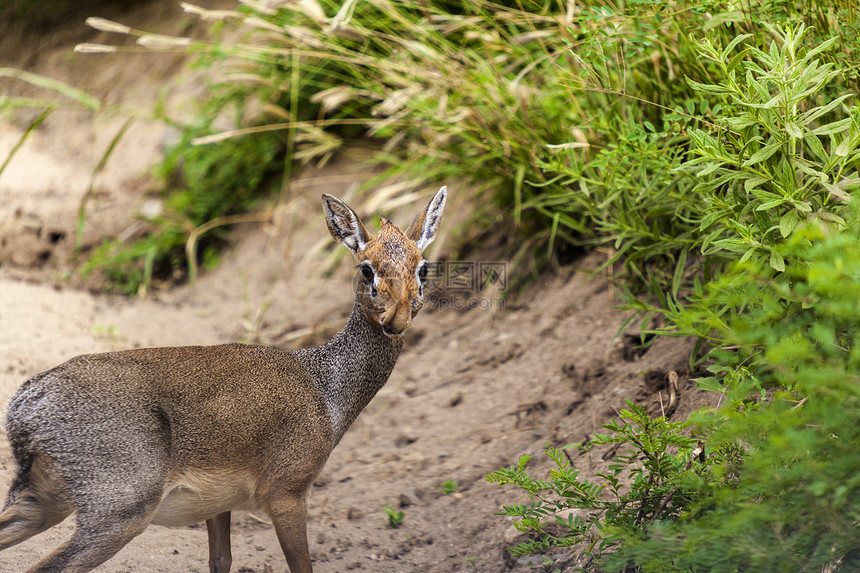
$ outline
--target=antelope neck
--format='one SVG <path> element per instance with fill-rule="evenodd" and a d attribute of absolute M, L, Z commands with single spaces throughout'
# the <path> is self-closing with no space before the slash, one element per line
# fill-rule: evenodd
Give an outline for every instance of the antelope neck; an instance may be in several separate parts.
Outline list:
<path fill-rule="evenodd" d="M 307 357 L 329 412 L 336 445 L 359 414 L 388 380 L 403 346 L 402 337 L 390 337 L 384 334 L 380 324 L 374 324 L 364 313 L 356 300 L 347 324 L 328 342 L 321 347 L 300 351 Z"/>

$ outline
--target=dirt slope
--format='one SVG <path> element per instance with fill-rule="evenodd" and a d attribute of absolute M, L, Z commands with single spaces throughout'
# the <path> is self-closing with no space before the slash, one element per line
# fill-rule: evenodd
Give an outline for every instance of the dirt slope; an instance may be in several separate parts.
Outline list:
<path fill-rule="evenodd" d="M 493 515 L 501 505 L 520 498 L 515 492 L 488 484 L 483 476 L 527 453 L 536 454 L 535 468 L 545 468 L 544 447 L 584 441 L 631 398 L 659 411 L 668 404 L 667 372 L 680 375 L 677 417 L 702 403 L 689 382 L 687 341 L 659 341 L 641 356 L 615 334 L 625 317 L 605 277 L 584 271 L 598 267 L 601 255 L 592 255 L 544 279 L 517 299 L 457 290 L 450 283 L 436 306 L 419 314 L 393 376 L 337 447 L 310 494 L 310 542 L 316 570 L 323 573 L 356 570 L 405 573 L 461 571 L 527 571 L 529 566 L 509 559 L 504 550 L 519 534 L 505 518 Z M 197 284 L 153 293 L 146 299 L 114 297 L 71 288 L 69 255 L 79 201 L 88 186 L 90 170 L 119 120 L 59 113 L 33 135 L 0 182 L 0 408 L 24 379 L 80 353 L 154 345 L 208 344 L 236 340 L 288 345 L 317 344 L 343 325 L 351 306 L 349 257 L 335 258 L 318 201 L 322 191 L 350 199 L 356 181 L 368 176 L 348 157 L 322 171 L 307 167 L 292 186 L 293 199 L 274 208 L 269 222 L 235 229 L 232 245 L 218 269 L 201 277 Z M 156 124 L 139 124 L 98 181 L 98 195 L 88 219 L 88 245 L 134 224 L 131 218 L 150 186 L 146 167 L 156 161 L 168 132 Z M 175 529 L 151 527 L 97 572 L 186 572 L 207 570 L 206 527 Z M 235 514 L 233 520 L 234 572 L 287 571 L 273 531 L 262 515 Z M 66 523 L 0 554 L 0 573 L 20 572 L 67 538 L 72 526 Z M 147 75 L 158 85 L 178 68 L 174 60 L 152 70 L 152 60 L 139 60 L 148 72 L 126 66 L 132 92 L 145 103 Z M 164 30 L 175 17 L 165 0 L 140 4 L 134 13 L 152 29 Z M 0 125 L 0 157 L 4 157 L 25 124 L 20 117 Z M 117 69 L 100 65 L 91 70 L 94 84 L 116 96 Z M 63 74 L 63 46 L 27 64 Z M 0 489 L 8 486 L 12 468 L 6 439 L 0 441 Z M 505 309 L 457 310 L 450 302 L 474 298 Z M 466 210 L 454 181 L 447 226 Z M 598 452 L 575 459 L 585 474 L 593 473 L 601 460 Z M 384 504 L 405 512 L 400 528 L 388 527 Z M 451 247 L 442 239 L 431 247 L 430 257 L 444 257 Z M 405 225 L 417 206 L 411 206 L 391 218 Z M 456 481 L 455 491 L 446 495 L 440 483 Z"/>

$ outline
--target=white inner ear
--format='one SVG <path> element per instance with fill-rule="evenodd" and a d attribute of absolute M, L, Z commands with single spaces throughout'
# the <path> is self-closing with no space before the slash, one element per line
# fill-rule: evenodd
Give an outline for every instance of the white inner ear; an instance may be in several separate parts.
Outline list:
<path fill-rule="evenodd" d="M 421 235 L 419 239 L 416 243 L 419 249 L 423 250 L 434 240 L 438 230 L 439 224 L 445 204 L 447 187 L 443 186 L 437 193 L 432 200 L 429 206 L 423 223 Z"/>
<path fill-rule="evenodd" d="M 350 225 L 351 233 L 344 238 L 344 242 L 348 248 L 354 251 L 365 249 L 366 243 L 361 240 L 361 233 L 359 227 L 352 220 Z"/>
<path fill-rule="evenodd" d="M 353 217 L 336 216 L 338 226 L 342 233 L 342 241 L 345 246 L 354 252 L 365 248 L 366 244 L 362 239 L 362 235 L 358 220 Z"/>

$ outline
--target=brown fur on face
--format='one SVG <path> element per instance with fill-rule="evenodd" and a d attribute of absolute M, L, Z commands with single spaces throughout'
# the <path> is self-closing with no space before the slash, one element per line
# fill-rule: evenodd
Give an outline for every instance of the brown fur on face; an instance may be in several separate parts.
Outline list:
<path fill-rule="evenodd" d="M 395 225 L 385 219 L 378 235 L 370 240 L 363 249 L 356 253 L 356 259 L 372 266 L 375 276 L 371 284 L 364 280 L 359 273 L 359 296 L 366 315 L 370 320 L 381 325 L 388 335 L 402 335 L 411 325 L 412 319 L 424 304 L 422 289 L 417 274 L 419 265 L 424 261 L 421 251 L 413 240 L 409 238 Z"/>

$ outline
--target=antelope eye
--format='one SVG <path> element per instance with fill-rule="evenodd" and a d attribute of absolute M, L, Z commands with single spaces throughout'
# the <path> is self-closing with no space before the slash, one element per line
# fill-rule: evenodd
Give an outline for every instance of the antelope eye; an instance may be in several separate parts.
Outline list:
<path fill-rule="evenodd" d="M 361 268 L 361 272 L 362 276 L 365 281 L 369 282 L 373 281 L 374 273 L 371 267 L 367 265 L 363 265 Z"/>
<path fill-rule="evenodd" d="M 427 265 L 426 263 L 420 266 L 417 273 L 420 280 L 422 281 L 426 280 L 428 274 L 428 270 Z"/>

